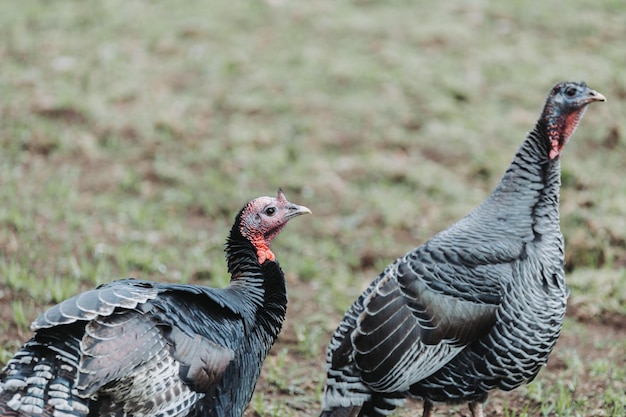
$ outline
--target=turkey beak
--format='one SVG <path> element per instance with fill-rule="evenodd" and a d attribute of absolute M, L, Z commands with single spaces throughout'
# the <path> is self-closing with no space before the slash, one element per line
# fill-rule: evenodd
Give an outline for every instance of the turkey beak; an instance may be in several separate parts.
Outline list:
<path fill-rule="evenodd" d="M 310 209 L 304 206 L 302 206 L 294 204 L 290 204 L 287 208 L 287 212 L 285 216 L 287 220 L 301 215 L 308 214 L 312 213 Z"/>
<path fill-rule="evenodd" d="M 590 90 L 587 93 L 587 97 L 584 98 L 584 103 L 587 104 L 598 101 L 601 102 L 607 101 L 606 100 L 605 96 L 598 92 L 592 89 L 588 89 Z"/>

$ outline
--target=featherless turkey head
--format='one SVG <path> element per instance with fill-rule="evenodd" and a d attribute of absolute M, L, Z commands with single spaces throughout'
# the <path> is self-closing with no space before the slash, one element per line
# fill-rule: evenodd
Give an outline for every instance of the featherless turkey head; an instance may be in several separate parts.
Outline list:
<path fill-rule="evenodd" d="M 271 242 L 291 219 L 300 215 L 306 214 L 312 212 L 307 207 L 294 204 L 289 202 L 286 198 L 283 192 L 279 189 L 277 197 L 259 197 L 249 202 L 242 210 L 240 214 L 239 230 L 242 236 L 248 240 L 255 246 L 259 263 L 262 264 L 267 260 L 275 261 L 275 257 L 270 248 Z"/>
<path fill-rule="evenodd" d="M 542 116 L 542 120 L 546 122 L 550 143 L 550 148 L 549 155 L 550 159 L 554 159 L 559 156 L 563 147 L 574 132 L 585 111 L 588 104 L 598 101 L 606 101 L 605 97 L 601 94 L 594 90 L 589 88 L 584 82 L 562 82 L 556 84 L 552 89 L 549 95 Z"/>

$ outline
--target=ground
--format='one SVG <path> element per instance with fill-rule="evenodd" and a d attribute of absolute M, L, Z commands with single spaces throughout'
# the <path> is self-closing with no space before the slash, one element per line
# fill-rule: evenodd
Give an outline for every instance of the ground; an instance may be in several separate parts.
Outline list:
<path fill-rule="evenodd" d="M 546 367 L 532 384 L 508 393 L 494 392 L 485 406 L 487 416 L 625 416 L 626 346 L 626 202 L 625 185 L 626 73 L 623 69 L 626 7 L 621 1 L 549 1 L 529 7 L 525 2 L 451 1 L 443 3 L 347 1 L 190 1 L 178 6 L 138 0 L 93 3 L 65 0 L 52 3 L 5 2 L 0 21 L 0 366 L 32 335 L 27 325 L 48 306 L 101 283 L 128 276 L 170 282 L 223 286 L 228 282 L 222 247 L 233 218 L 245 201 L 283 188 L 291 201 L 311 207 L 313 214 L 292 221 L 272 246 L 287 275 L 290 300 L 285 328 L 268 358 L 246 416 L 317 416 L 324 379 L 324 356 L 328 340 L 348 306 L 387 264 L 468 213 L 495 185 L 537 117 L 550 87 L 559 80 L 584 80 L 609 100 L 591 106 L 562 157 L 561 225 L 566 243 L 566 278 L 571 290 L 565 329 Z M 437 415 L 468 415 L 467 406 L 438 406 Z M 399 417 L 420 415 L 420 404 L 410 404 L 398 411 Z"/>

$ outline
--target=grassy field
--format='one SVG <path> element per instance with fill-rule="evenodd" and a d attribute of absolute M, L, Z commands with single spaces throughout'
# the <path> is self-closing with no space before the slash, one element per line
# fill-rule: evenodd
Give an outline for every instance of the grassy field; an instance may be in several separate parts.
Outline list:
<path fill-rule="evenodd" d="M 626 2 L 614 0 L 547 1 L 531 5 L 521 1 L 376 2 L 370 1 L 190 1 L 178 4 L 157 1 L 3 1 L 0 22 L 0 366 L 31 334 L 27 326 L 45 307 L 98 284 L 124 277 L 224 286 L 228 281 L 222 248 L 233 218 L 245 201 L 283 188 L 291 201 L 311 207 L 314 215 L 290 223 L 273 247 L 287 275 L 291 301 L 284 331 L 270 355 L 246 417 L 318 416 L 325 344 L 347 307 L 385 265 L 461 217 L 482 201 L 498 180 L 538 115 L 551 85 L 560 80 L 583 80 L 606 96 L 609 102 L 592 106 L 563 156 L 562 221 L 571 294 L 565 331 L 549 363 L 533 384 L 512 393 L 495 393 L 486 405 L 487 416 L 626 416 L 626 384 L 626 138 Z M 465 407 L 441 407 L 438 415 L 468 415 Z M 419 415 L 417 404 L 398 411 L 399 416 Z"/>

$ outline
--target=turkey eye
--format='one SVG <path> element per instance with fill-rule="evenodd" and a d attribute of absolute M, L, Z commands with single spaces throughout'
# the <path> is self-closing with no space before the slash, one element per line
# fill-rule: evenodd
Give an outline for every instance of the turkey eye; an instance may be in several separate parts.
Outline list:
<path fill-rule="evenodd" d="M 274 207 L 268 207 L 267 209 L 266 207 L 265 214 L 268 216 L 273 216 L 276 212 L 276 208 Z"/>
<path fill-rule="evenodd" d="M 565 94 L 570 98 L 575 96 L 577 92 L 577 89 L 571 87 L 567 89 L 566 88 Z"/>

